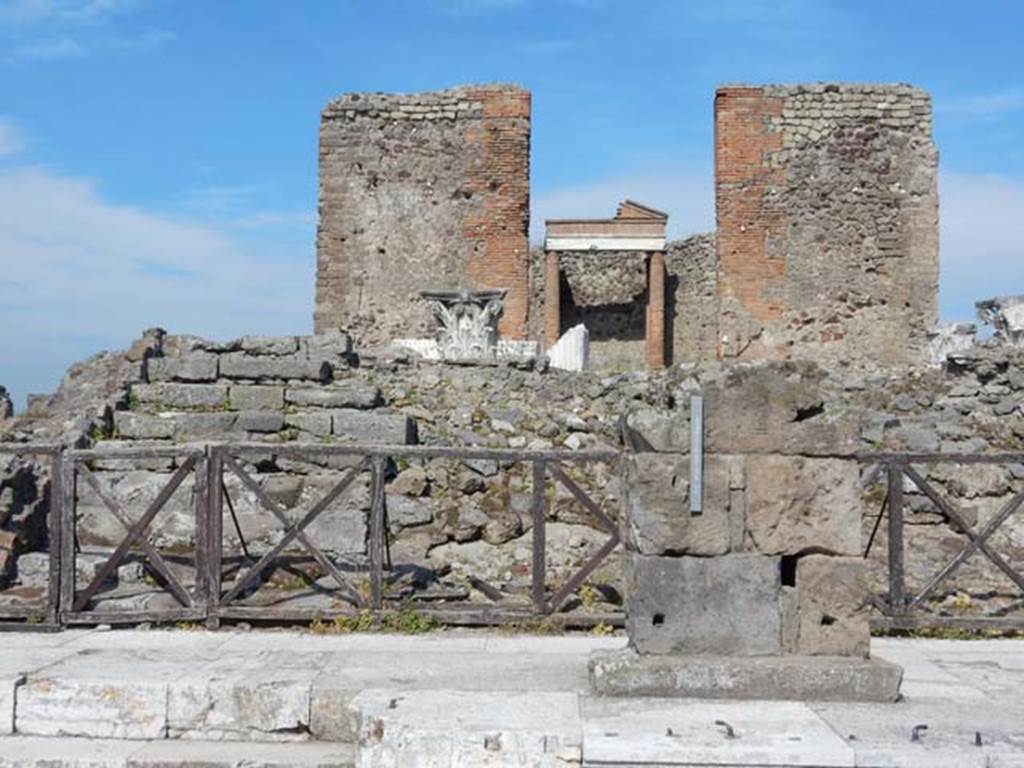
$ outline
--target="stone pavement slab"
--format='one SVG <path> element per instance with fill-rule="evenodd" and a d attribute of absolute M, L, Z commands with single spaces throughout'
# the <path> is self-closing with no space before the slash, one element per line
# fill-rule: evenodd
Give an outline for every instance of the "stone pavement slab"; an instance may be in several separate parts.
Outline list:
<path fill-rule="evenodd" d="M 779 766 L 843 767 L 855 765 L 855 750 L 806 704 L 791 702 L 728 702 L 670 699 L 614 700 L 594 698 L 582 702 L 584 766 Z"/>
<path fill-rule="evenodd" d="M 570 765 L 578 765 L 581 758 L 581 726 L 577 697 L 575 693 L 454 691 L 450 690 L 374 690 L 364 691 L 353 699 L 350 707 L 357 713 L 360 768 L 455 768 L 459 766 L 478 766 L 490 768 L 517 768 L 522 765 L 543 768 L 566 768 Z"/>
<path fill-rule="evenodd" d="M 425 755 L 426 765 L 573 765 L 572 743 L 587 764 L 606 766 L 657 765 L 722 765 L 721 760 L 742 760 L 734 765 L 806 765 L 809 759 L 828 760 L 818 764 L 871 766 L 978 765 L 1024 768 L 1024 641 L 950 641 L 875 639 L 874 656 L 904 666 L 903 700 L 893 704 L 823 704 L 594 698 L 587 679 L 587 659 L 593 651 L 622 648 L 622 637 L 568 636 L 512 636 L 480 632 L 445 632 L 423 636 L 371 635 L 323 636 L 294 632 L 117 631 L 69 631 L 58 635 L 5 635 L 0 660 L 0 719 L 0 728 L 13 722 L 21 734 L 0 739 L 0 757 L 24 753 L 29 747 L 60 756 L 50 767 L 118 765 L 145 753 L 123 751 L 141 745 L 168 759 L 138 766 L 192 765 L 174 759 L 180 755 L 213 755 L 207 766 L 227 765 L 233 750 L 258 765 L 283 765 L 270 759 L 293 748 L 310 755 L 365 739 L 365 754 L 396 766 L 409 754 Z M 716 718 L 729 723 L 739 737 L 728 742 Z M 385 728 L 378 741 L 367 728 L 374 717 Z M 909 740 L 914 725 L 929 725 L 916 742 Z M 981 732 L 982 747 L 974 746 L 974 732 Z M 69 738 L 67 734 L 91 734 L 92 739 Z M 17 766 L 38 765 L 23 756 Z"/>
<path fill-rule="evenodd" d="M 356 750 L 350 745 L 330 744 L 255 744 L 211 742 L 150 741 L 32 737 L 0 737 L 0 768 L 237 768 L 242 765 L 248 768 L 353 768 Z"/>

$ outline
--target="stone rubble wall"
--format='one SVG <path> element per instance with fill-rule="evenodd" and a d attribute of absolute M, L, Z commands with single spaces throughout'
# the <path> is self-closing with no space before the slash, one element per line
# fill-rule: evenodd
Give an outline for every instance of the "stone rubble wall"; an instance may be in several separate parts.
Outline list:
<path fill-rule="evenodd" d="M 1019 450 L 1024 440 L 1024 350 L 985 344 L 951 356 L 944 369 L 922 368 L 908 374 L 828 372 L 806 363 L 683 364 L 657 373 L 600 374 L 495 366 L 457 366 L 417 361 L 406 353 L 355 354 L 346 336 L 247 338 L 225 343 L 149 332 L 126 353 L 105 353 L 73 366 L 55 396 L 33 398 L 34 412 L 4 422 L 2 440 L 58 440 L 69 445 L 146 445 L 198 440 L 255 441 L 267 446 L 358 441 L 523 448 L 616 449 L 623 445 L 623 416 L 629 445 L 641 453 L 630 464 L 626 494 L 616 467 L 592 465 L 571 474 L 609 513 L 626 504 L 627 537 L 641 557 L 772 557 L 779 573 L 778 595 L 791 595 L 789 580 L 843 565 L 828 588 L 840 589 L 856 568 L 842 560 L 861 556 L 884 496 L 884 485 L 862 486 L 869 468 L 856 465 L 855 452 L 892 450 L 990 453 Z M 505 462 L 399 459 L 387 477 L 387 502 L 395 558 L 519 588 L 529 585 L 530 467 Z M 1024 464 L 988 467 L 918 466 L 929 481 L 980 526 L 1024 486 Z M 908 584 L 919 588 L 965 541 L 910 484 L 905 488 Z M 344 460 L 292 461 L 279 457 L 243 461 L 275 499 L 291 510 L 321 495 L 347 464 Z M 553 490 L 548 536 L 552 546 L 551 577 L 556 581 L 584 561 L 605 536 L 584 509 L 560 486 Z M 1018 596 L 1015 586 L 977 554 L 937 594 L 938 607 L 949 612 L 975 612 L 1009 604 Z M 93 470 L 133 510 L 154 497 L 177 463 L 164 460 L 103 460 Z M 330 551 L 357 558 L 365 551 L 368 487 L 360 480 L 316 533 Z M 689 396 L 698 390 L 705 395 L 705 514 L 688 515 Z M 45 513 L 45 467 L 33 465 L 35 489 L 0 528 L 15 533 L 21 553 L 46 546 L 33 532 Z M 271 544 L 278 525 L 231 475 L 227 485 L 254 551 Z M 155 528 L 162 547 L 188 546 L 195 536 L 188 483 L 173 498 Z M 82 495 L 83 548 L 102 550 L 124 532 L 88 491 Z M 780 613 L 781 642 L 832 644 L 824 628 L 862 620 L 859 608 L 799 637 L 804 620 Z M 1024 566 L 1024 515 L 1017 513 L 991 540 L 1017 568 Z M 876 592 L 884 592 L 885 525 L 875 537 L 866 577 Z M 602 600 L 622 593 L 617 559 L 598 572 L 597 583 L 616 586 Z M 627 522 L 642 513 L 661 544 Z M 831 509 L 824 520 L 809 525 L 800 510 Z M 29 482 L 0 472 L 0 502 L 7 487 Z M 224 533 L 232 547 L 238 539 L 227 524 Z M 812 568 L 812 554 L 829 559 Z"/>
<path fill-rule="evenodd" d="M 666 256 L 666 336 L 668 343 L 666 357 L 668 364 L 695 363 L 717 360 L 718 351 L 718 300 L 716 288 L 717 260 L 715 233 L 695 235 L 680 241 L 668 242 Z"/>
<path fill-rule="evenodd" d="M 320 131 L 316 301 L 314 321 L 316 332 L 346 330 L 363 346 L 431 334 L 430 312 L 418 296 L 421 290 L 507 288 L 501 331 L 508 338 L 521 339 L 525 334 L 528 293 L 527 279 L 530 112 L 530 93 L 514 86 L 487 85 L 416 94 L 348 94 L 331 101 L 322 112 Z"/>
<path fill-rule="evenodd" d="M 603 305 L 624 304 L 640 300 L 647 289 L 647 254 L 627 251 L 601 251 L 597 252 L 562 252 L 558 254 L 560 268 L 569 288 L 572 301 L 577 307 L 595 307 Z"/>
<path fill-rule="evenodd" d="M 927 335 L 937 321 L 938 245 L 937 153 L 932 140 L 931 101 L 924 91 L 905 85 L 729 86 L 716 94 L 716 190 L 718 271 L 723 356 L 740 359 L 810 358 L 826 366 L 847 365 L 865 367 L 917 365 L 927 360 Z"/>

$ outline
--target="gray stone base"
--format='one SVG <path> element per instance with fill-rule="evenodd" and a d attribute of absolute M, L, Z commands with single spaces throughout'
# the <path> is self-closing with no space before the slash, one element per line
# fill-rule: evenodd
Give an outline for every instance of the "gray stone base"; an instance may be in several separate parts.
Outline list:
<path fill-rule="evenodd" d="M 641 655 L 631 650 L 592 653 L 589 664 L 591 686 L 597 694 L 609 696 L 636 696 L 723 699 L 763 699 L 767 700 L 892 702 L 898 700 L 903 671 L 901 667 L 881 660 L 827 656 L 783 656 L 737 657 L 692 655 Z"/>

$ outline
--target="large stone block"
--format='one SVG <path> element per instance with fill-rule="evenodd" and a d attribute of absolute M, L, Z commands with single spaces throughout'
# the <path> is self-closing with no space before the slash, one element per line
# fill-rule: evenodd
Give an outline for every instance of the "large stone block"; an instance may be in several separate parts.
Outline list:
<path fill-rule="evenodd" d="M 329 408 L 349 408 L 370 409 L 383 404 L 379 387 L 364 382 L 353 381 L 337 383 L 329 387 L 313 387 L 289 388 L 284 395 L 288 404 Z"/>
<path fill-rule="evenodd" d="M 684 554 L 711 556 L 724 554 L 730 550 L 730 500 L 728 460 L 723 457 L 707 457 L 704 467 L 703 511 L 699 514 L 690 513 L 690 457 L 667 454 L 640 454 L 628 458 L 625 506 L 625 540 L 630 549 L 645 555 Z"/>
<path fill-rule="evenodd" d="M 173 437 L 175 433 L 175 422 L 172 418 L 124 411 L 114 412 L 114 425 L 116 433 L 122 438 L 137 439 L 168 439 Z"/>
<path fill-rule="evenodd" d="M 669 411 L 644 408 L 630 412 L 627 416 L 626 425 L 629 436 L 635 450 L 660 452 L 687 453 L 690 449 L 690 422 L 688 409 L 680 409 Z"/>
<path fill-rule="evenodd" d="M 248 432 L 267 433 L 278 432 L 284 428 L 284 416 L 280 411 L 260 410 L 247 410 L 238 413 L 234 428 Z"/>
<path fill-rule="evenodd" d="M 332 428 L 332 418 L 330 413 L 295 413 L 285 415 L 285 422 L 286 426 L 317 436 L 327 436 L 331 434 Z"/>
<path fill-rule="evenodd" d="M 870 637 L 868 618 L 870 597 L 867 579 L 866 563 L 863 558 L 809 555 L 799 559 L 796 577 L 798 600 L 798 650 L 800 654 L 866 657 L 869 653 Z"/>
<path fill-rule="evenodd" d="M 631 644 L 641 653 L 664 654 L 671 653 L 753 655 L 780 653 L 781 647 L 780 558 L 743 553 L 713 557 L 659 557 L 629 554 L 626 560 L 626 622 Z"/>
<path fill-rule="evenodd" d="M 823 373 L 814 365 L 789 363 L 732 367 L 721 379 L 708 383 L 704 388 L 705 451 L 737 454 L 759 452 L 816 455 L 851 455 L 859 450 L 859 421 L 853 414 L 824 399 L 820 385 Z"/>
<path fill-rule="evenodd" d="M 237 384 L 230 387 L 229 398 L 231 407 L 238 410 L 263 410 L 282 409 L 284 405 L 284 388 L 280 386 L 254 385 Z"/>
<path fill-rule="evenodd" d="M 310 360 L 300 356 L 260 356 L 250 355 L 243 352 L 234 352 L 220 356 L 220 375 L 225 378 L 257 381 L 272 380 L 307 380 L 325 382 L 330 380 L 332 373 L 331 364 L 321 360 Z"/>
<path fill-rule="evenodd" d="M 162 382 L 151 384 L 132 384 L 131 394 L 136 397 L 140 403 L 157 406 L 181 408 L 215 407 L 224 405 L 227 398 L 227 386 L 219 384 L 181 383 Z"/>
<path fill-rule="evenodd" d="M 276 356 L 289 355 L 294 355 L 299 349 L 298 339 L 293 336 L 277 337 L 255 336 L 246 336 L 241 339 L 242 350 L 253 355 L 272 355 Z"/>
<path fill-rule="evenodd" d="M 772 455 L 752 455 L 747 457 L 747 499 L 746 520 L 747 536 L 759 552 L 770 555 L 797 554 L 807 551 L 824 551 L 836 554 L 857 555 L 861 552 L 861 515 L 858 465 L 855 461 Z"/>
<path fill-rule="evenodd" d="M 327 332 L 305 337 L 303 341 L 303 347 L 309 359 L 325 359 L 334 362 L 346 361 L 352 353 L 352 341 L 350 336 L 343 332 Z"/>
<path fill-rule="evenodd" d="M 417 440 L 416 421 L 403 414 L 389 414 L 343 409 L 334 411 L 332 415 L 332 431 L 334 435 L 357 442 L 387 444 L 415 444 Z"/>
<path fill-rule="evenodd" d="M 211 412 L 207 413 L 187 413 L 175 414 L 173 418 L 175 439 L 182 441 L 223 438 L 235 428 L 238 414 L 231 412 Z"/>
<path fill-rule="evenodd" d="M 170 357 L 154 357 L 147 359 L 145 363 L 148 380 L 152 382 L 169 381 L 201 382 L 214 381 L 218 378 L 218 355 L 202 352 L 191 352 L 180 356 Z"/>

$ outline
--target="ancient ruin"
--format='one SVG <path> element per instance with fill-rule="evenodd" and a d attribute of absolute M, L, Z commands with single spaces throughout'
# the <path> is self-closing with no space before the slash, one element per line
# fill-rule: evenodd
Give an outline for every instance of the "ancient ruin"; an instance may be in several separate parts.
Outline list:
<path fill-rule="evenodd" d="M 1021 507 L 1024 503 L 1024 363 L 1019 296 L 979 302 L 979 317 L 993 327 L 992 339 L 979 338 L 974 327 L 937 328 L 938 208 L 930 98 L 910 85 L 821 85 L 721 87 L 714 99 L 717 231 L 666 241 L 667 213 L 626 198 L 612 219 L 549 220 L 543 247 L 528 248 L 530 96 L 513 85 L 470 86 L 425 94 L 348 94 L 329 103 L 321 118 L 315 334 L 217 341 L 150 330 L 124 352 L 103 353 L 73 367 L 55 395 L 31 397 L 27 413 L 11 418 L 0 396 L 0 615 L 57 626 L 102 621 L 337 621 L 386 621 L 399 614 L 462 624 L 538 622 L 628 632 L 630 650 L 593 658 L 590 679 L 600 694 L 892 701 L 898 696 L 900 670 L 869 658 L 870 629 L 971 628 L 1020 617 L 1024 584 Z"/>

